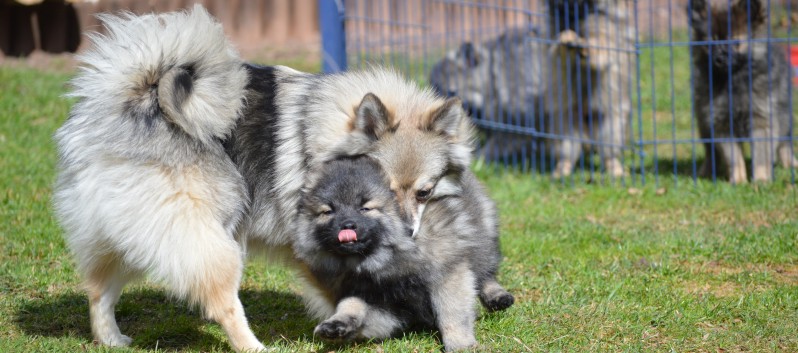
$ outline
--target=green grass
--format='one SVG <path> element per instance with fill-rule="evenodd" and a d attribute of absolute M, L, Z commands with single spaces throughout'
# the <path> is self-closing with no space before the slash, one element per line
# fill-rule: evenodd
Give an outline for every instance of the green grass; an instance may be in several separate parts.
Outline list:
<path fill-rule="evenodd" d="M 504 313 L 481 313 L 476 328 L 482 351 L 630 352 L 689 351 L 798 351 L 798 217 L 798 193 L 783 171 L 773 184 L 738 186 L 701 180 L 694 182 L 688 174 L 661 178 L 657 185 L 649 172 L 644 186 L 636 174 L 620 183 L 552 181 L 548 176 L 482 168 L 476 169 L 500 207 L 504 260 L 500 280 L 517 296 L 517 304 Z M 91 343 L 87 301 L 51 211 L 50 198 L 56 155 L 51 135 L 66 117 L 71 102 L 61 97 L 70 74 L 0 67 L 0 241 L 0 352 L 159 351 L 221 352 L 229 349 L 219 325 L 202 320 L 197 311 L 169 298 L 157 284 L 142 282 L 127 288 L 116 311 L 122 331 L 134 338 L 132 348 L 111 350 Z M 421 332 L 382 342 L 333 345 L 314 340 L 311 333 L 315 323 L 305 316 L 291 272 L 256 258 L 247 266 L 241 294 L 251 325 L 260 339 L 285 351 L 338 352 L 436 352 L 442 349 L 435 333 Z M 680 150 L 676 156 L 679 163 L 691 156 Z M 658 103 L 656 107 L 669 107 L 671 103 Z"/>

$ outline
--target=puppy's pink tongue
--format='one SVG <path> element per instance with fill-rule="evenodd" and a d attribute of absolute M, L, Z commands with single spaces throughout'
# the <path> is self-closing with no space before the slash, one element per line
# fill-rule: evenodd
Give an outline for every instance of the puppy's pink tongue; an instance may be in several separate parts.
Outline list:
<path fill-rule="evenodd" d="M 344 243 L 352 242 L 357 241 L 357 235 L 355 231 L 350 229 L 342 229 L 338 234 L 338 236 L 339 242 Z"/>

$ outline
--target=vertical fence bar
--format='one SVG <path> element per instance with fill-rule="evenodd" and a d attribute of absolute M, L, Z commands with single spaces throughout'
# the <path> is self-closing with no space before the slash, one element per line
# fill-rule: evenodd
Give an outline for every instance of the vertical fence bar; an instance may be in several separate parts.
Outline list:
<path fill-rule="evenodd" d="M 640 40 L 640 25 L 638 20 L 639 10 L 638 1 L 634 1 L 635 43 L 635 50 L 637 53 L 638 58 L 636 66 L 637 113 L 638 133 L 639 138 L 638 143 L 640 184 L 645 186 L 645 170 L 644 161 L 645 157 L 644 150 L 645 145 L 643 135 L 642 101 L 641 92 L 642 92 L 640 79 L 641 75 L 640 54 L 642 50 L 642 46 Z M 634 175 L 632 181 L 634 184 Z"/>
<path fill-rule="evenodd" d="M 319 22 L 322 40 L 322 68 L 324 73 L 332 73 L 346 70 L 347 66 L 346 60 L 345 23 L 345 15 L 344 0 L 318 0 L 319 16 Z"/>

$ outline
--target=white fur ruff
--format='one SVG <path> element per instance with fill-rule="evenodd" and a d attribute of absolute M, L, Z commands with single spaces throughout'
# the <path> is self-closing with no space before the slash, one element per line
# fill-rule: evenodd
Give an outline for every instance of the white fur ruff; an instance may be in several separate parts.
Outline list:
<path fill-rule="evenodd" d="M 235 166 L 226 156 L 219 140 L 230 133 L 238 118 L 247 77 L 241 61 L 225 37 L 221 25 L 198 5 L 192 11 L 159 15 L 100 15 L 109 33 L 92 35 L 93 47 L 81 56 L 81 71 L 72 82 L 74 90 L 68 95 L 79 98 L 68 119 L 55 135 L 59 153 L 59 171 L 54 193 L 54 206 L 68 245 L 84 278 L 89 297 L 93 334 L 100 343 L 113 346 L 130 344 L 131 339 L 121 334 L 114 317 L 114 307 L 126 282 L 144 274 L 164 284 L 172 294 L 202 307 L 204 314 L 222 325 L 236 350 L 258 350 L 264 348 L 249 329 L 237 293 L 243 266 L 243 251 L 235 236 L 236 227 L 242 218 L 248 201 L 242 179 Z"/>

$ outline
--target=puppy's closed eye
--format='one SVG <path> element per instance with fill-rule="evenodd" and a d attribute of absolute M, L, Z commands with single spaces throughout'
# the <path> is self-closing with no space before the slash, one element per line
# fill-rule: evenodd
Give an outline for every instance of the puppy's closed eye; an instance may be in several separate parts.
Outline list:
<path fill-rule="evenodd" d="M 364 214 L 378 212 L 382 209 L 382 204 L 375 200 L 370 200 L 365 202 L 364 202 L 360 209 L 359 208 L 360 213 Z"/>
<path fill-rule="evenodd" d="M 334 211 L 332 207 L 328 205 L 322 205 L 316 210 L 318 216 L 330 216 L 334 214 Z"/>

